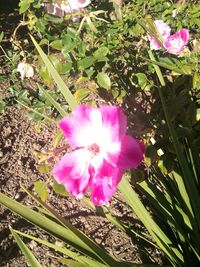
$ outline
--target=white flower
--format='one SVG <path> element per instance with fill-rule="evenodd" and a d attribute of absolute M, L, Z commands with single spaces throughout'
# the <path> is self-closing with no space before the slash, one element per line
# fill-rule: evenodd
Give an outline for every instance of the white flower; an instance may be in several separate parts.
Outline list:
<path fill-rule="evenodd" d="M 21 78 L 22 82 L 26 76 L 28 78 L 33 77 L 34 73 L 34 71 L 32 65 L 29 64 L 25 62 L 20 62 L 17 67 L 17 71 L 20 72 Z"/>

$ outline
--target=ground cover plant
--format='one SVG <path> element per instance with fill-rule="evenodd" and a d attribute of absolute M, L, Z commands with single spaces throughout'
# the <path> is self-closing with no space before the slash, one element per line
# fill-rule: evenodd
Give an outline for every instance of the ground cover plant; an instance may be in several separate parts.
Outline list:
<path fill-rule="evenodd" d="M 7 208 L 62 242 L 62 246 L 11 227 L 10 231 L 26 258 L 28 265 L 39 266 L 44 265 L 37 260 L 24 240 L 31 239 L 52 249 L 56 254 L 57 264 L 69 266 L 156 266 L 145 262 L 138 263 L 118 258 L 107 251 L 90 237 L 61 216 L 47 203 L 51 197 L 50 190 L 66 198 L 70 196 L 75 198 L 108 219 L 114 226 L 129 237 L 136 236 L 145 242 L 150 244 L 163 253 L 165 259 L 162 266 L 197 266 L 200 260 L 200 232 L 199 147 L 200 143 L 199 106 L 200 73 L 199 62 L 200 42 L 199 38 L 200 10 L 197 1 L 165 1 L 161 0 L 147 1 L 134 0 L 130 1 L 60 1 L 20 0 L 19 5 L 20 21 L 12 33 L 10 48 L 4 46 L 4 31 L 0 36 L 0 45 L 9 73 L 10 84 L 9 95 L 0 101 L 2 114 L 10 104 L 26 108 L 28 117 L 36 123 L 36 130 L 46 124 L 51 124 L 56 129 L 49 151 L 33 150 L 40 171 L 48 175 L 45 181 L 39 179 L 33 183 L 32 191 L 21 184 L 22 190 L 35 201 L 34 210 L 0 192 L 0 203 Z M 114 214 L 110 205 L 115 194 L 119 194 L 126 207 L 139 218 L 148 233 L 134 231 L 134 224 L 122 221 Z"/>

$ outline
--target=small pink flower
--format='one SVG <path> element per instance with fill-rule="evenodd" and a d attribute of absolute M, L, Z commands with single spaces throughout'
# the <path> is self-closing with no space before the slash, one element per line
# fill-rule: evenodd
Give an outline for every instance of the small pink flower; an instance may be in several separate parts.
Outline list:
<path fill-rule="evenodd" d="M 94 205 L 104 205 L 110 200 L 116 189 L 126 169 L 135 168 L 142 162 L 144 148 L 143 143 L 126 134 L 127 128 L 127 123 L 125 114 L 119 107 L 113 106 L 105 106 L 98 108 L 94 108 L 81 105 L 74 110 L 70 116 L 66 116 L 60 121 L 59 125 L 72 149 L 72 152 L 66 153 L 54 167 L 53 174 L 59 184 L 63 184 L 68 192 L 77 198 L 81 198 L 88 188 L 91 192 L 91 198 Z"/>
<path fill-rule="evenodd" d="M 161 36 L 163 40 L 160 41 L 166 40 L 170 35 L 171 29 L 166 23 L 165 23 L 161 20 L 155 20 L 154 22 L 156 30 L 157 30 L 160 35 L 160 38 Z M 156 39 L 152 36 L 148 35 L 148 36 L 150 43 L 150 49 L 153 50 L 158 50 L 162 48 L 162 45 L 159 44 Z"/>
<path fill-rule="evenodd" d="M 188 30 L 183 28 L 178 32 L 170 36 L 164 41 L 163 45 L 167 51 L 167 52 L 175 55 L 179 55 L 183 50 L 185 46 L 188 42 L 189 38 L 189 32 Z"/>
<path fill-rule="evenodd" d="M 73 11 L 78 11 L 82 9 L 83 8 L 84 8 L 90 4 L 92 2 L 89 0 L 70 0 L 63 2 L 61 5 L 63 10 L 67 13 L 69 13 Z"/>

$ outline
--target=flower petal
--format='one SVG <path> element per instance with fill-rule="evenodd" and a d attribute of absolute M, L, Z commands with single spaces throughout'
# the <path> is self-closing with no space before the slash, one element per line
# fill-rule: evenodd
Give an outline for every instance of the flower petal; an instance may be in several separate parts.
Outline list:
<path fill-rule="evenodd" d="M 94 205 L 103 205 L 109 202 L 113 195 L 116 190 L 117 186 L 121 179 L 123 174 L 123 170 L 114 167 L 105 161 L 104 161 L 100 168 L 99 169 L 91 180 L 91 186 L 90 184 L 91 190 L 91 198 Z"/>
<path fill-rule="evenodd" d="M 112 152 L 108 152 L 107 156 L 109 161 L 112 165 L 125 170 L 131 168 L 136 168 L 141 162 L 143 158 L 144 148 L 144 146 L 142 142 L 128 135 L 126 135 L 122 140 L 120 145 L 120 149 L 118 151 Z"/>
<path fill-rule="evenodd" d="M 114 142 L 120 140 L 126 133 L 127 122 L 126 117 L 122 109 L 116 106 L 103 106 L 99 109 L 102 115 L 102 120 L 103 128 L 108 130 L 110 135 L 111 140 L 109 141 Z"/>
<path fill-rule="evenodd" d="M 187 43 L 189 39 L 189 33 L 187 29 L 183 29 L 179 32 L 176 32 L 176 33 L 170 36 L 164 41 L 163 46 L 166 48 L 167 52 L 175 55 L 179 55 L 182 51 Z"/>
<path fill-rule="evenodd" d="M 53 171 L 53 175 L 58 183 L 63 184 L 68 192 L 74 196 L 78 198 L 80 198 L 85 192 L 88 186 L 90 176 L 88 171 L 89 165 L 89 154 L 86 150 L 82 149 L 80 149 L 70 153 L 66 153 L 61 159 L 60 161 L 55 164 Z"/>
<path fill-rule="evenodd" d="M 171 29 L 164 21 L 160 20 L 156 20 L 154 21 L 155 27 L 157 31 L 160 35 L 160 37 L 164 40 L 160 40 L 162 41 L 167 39 L 170 35 Z M 162 46 L 161 46 L 153 36 L 149 35 L 148 34 L 148 38 L 150 42 L 150 49 L 153 50 L 157 50 L 161 49 Z"/>
<path fill-rule="evenodd" d="M 180 32 L 181 37 L 184 42 L 185 46 L 188 42 L 189 38 L 189 31 L 187 29 L 183 28 L 182 28 Z"/>
<path fill-rule="evenodd" d="M 71 114 L 70 116 L 66 116 L 60 121 L 59 126 L 63 132 L 68 141 L 70 145 L 73 149 L 88 146 L 94 143 L 96 143 L 96 141 L 102 129 L 102 119 L 100 111 L 98 109 L 87 106 L 81 105 L 79 105 Z"/>

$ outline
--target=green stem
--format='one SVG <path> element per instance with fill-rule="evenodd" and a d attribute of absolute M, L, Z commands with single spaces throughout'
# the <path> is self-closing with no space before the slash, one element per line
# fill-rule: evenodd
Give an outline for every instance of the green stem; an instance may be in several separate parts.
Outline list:
<path fill-rule="evenodd" d="M 5 58 L 6 57 L 11 63 L 12 61 L 7 54 L 1 45 L 0 44 L 0 48 L 4 54 Z"/>
<path fill-rule="evenodd" d="M 179 162 L 180 166 L 182 170 L 184 182 L 187 191 L 189 195 L 190 201 L 187 201 L 186 204 L 193 218 L 193 223 L 196 220 L 198 228 L 200 229 L 200 211 L 199 206 L 200 198 L 196 183 L 195 182 L 194 176 L 189 167 L 180 144 L 178 140 L 176 132 L 172 123 L 171 123 L 169 114 L 165 100 L 161 87 L 158 87 L 158 92 L 160 97 L 166 120 L 173 143 Z M 160 69 L 158 65 L 153 64 L 155 70 L 159 80 L 162 87 L 166 87 L 166 84 Z M 156 61 L 154 56 L 151 50 L 149 50 L 149 56 L 151 60 L 155 62 Z"/>

